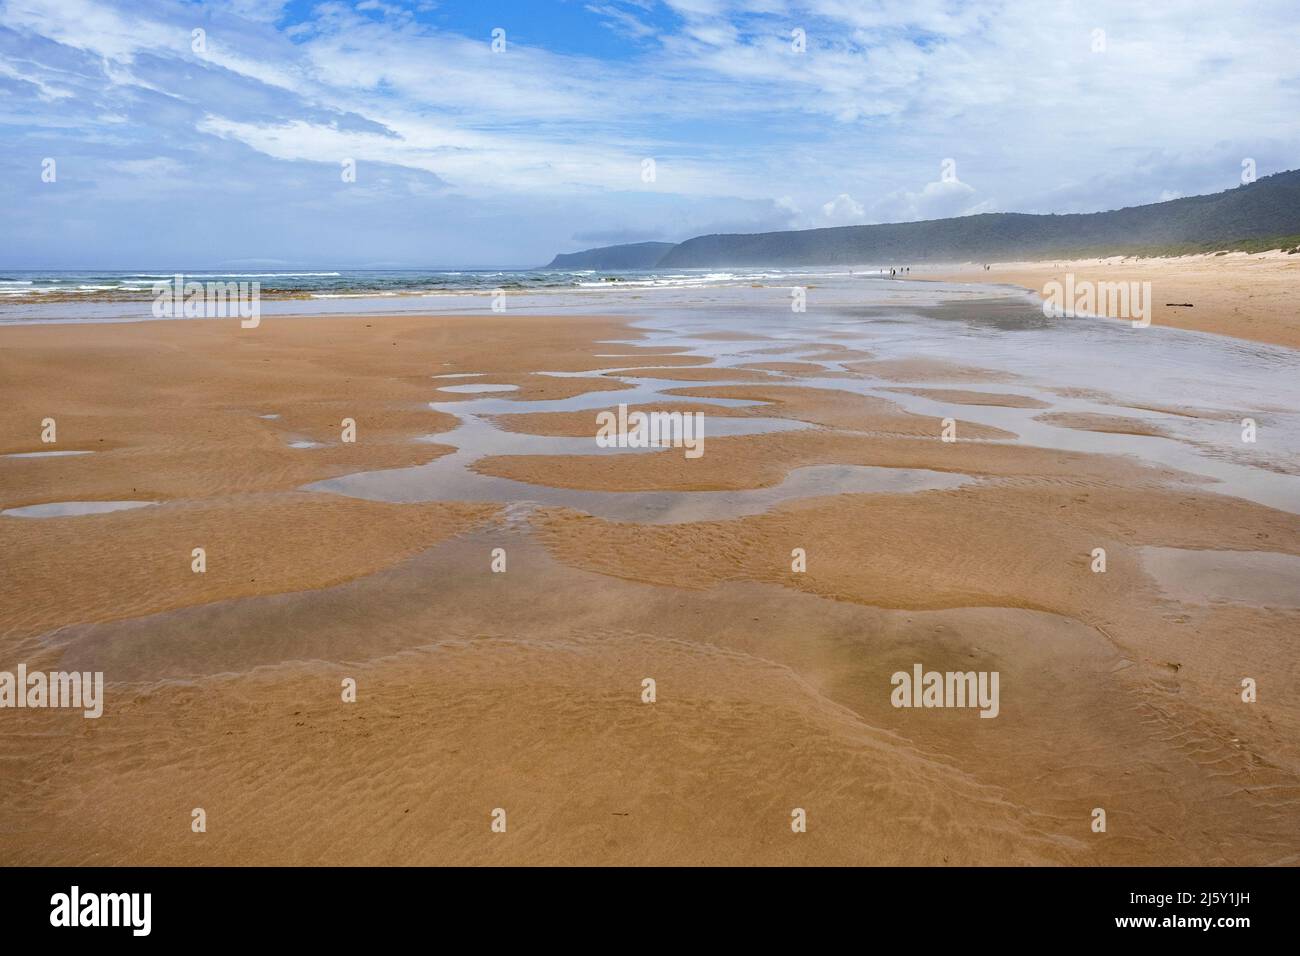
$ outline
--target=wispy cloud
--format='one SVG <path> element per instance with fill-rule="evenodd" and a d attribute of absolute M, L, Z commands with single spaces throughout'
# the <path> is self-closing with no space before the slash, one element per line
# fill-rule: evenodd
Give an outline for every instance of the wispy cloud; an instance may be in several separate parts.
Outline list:
<path fill-rule="evenodd" d="M 276 0 L 231 0 L 201 4 L 151 0 L 5 0 L 0 6 L 0 123 L 11 146 L 0 159 L 14 226 L 0 242 L 0 262 L 36 257 L 90 257 L 106 247 L 159 258 L 174 254 L 349 261 L 361 256 L 411 262 L 533 262 L 593 235 L 683 236 L 707 227 L 774 228 L 959 215 L 991 210 L 1074 211 L 1120 206 L 1232 186 L 1245 156 L 1255 158 L 1260 174 L 1297 165 L 1300 25 L 1292 0 L 1258 0 L 1229 7 L 1206 0 L 1151 6 L 1105 0 L 1083 7 L 1018 0 L 972 3 L 943 0 L 593 0 L 556 9 L 571 18 L 553 29 L 547 12 L 524 2 L 500 12 L 506 50 L 494 53 L 489 32 L 467 5 L 393 2 L 319 3 L 303 16 Z M 215 226 L 192 238 L 150 205 L 187 189 L 197 206 L 257 219 L 267 234 Z M 383 255 L 357 250 L 358 221 L 373 223 Z M 39 161 L 53 155 L 61 164 L 57 190 L 39 179 Z M 59 217 L 76 215 L 85 248 L 70 247 Z M 359 164 L 356 182 L 342 183 L 338 168 L 348 158 Z M 945 158 L 962 169 L 959 181 L 938 175 Z"/>

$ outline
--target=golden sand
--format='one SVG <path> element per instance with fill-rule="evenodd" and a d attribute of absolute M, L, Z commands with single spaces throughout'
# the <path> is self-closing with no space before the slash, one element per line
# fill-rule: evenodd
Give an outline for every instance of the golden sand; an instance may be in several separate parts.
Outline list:
<path fill-rule="evenodd" d="M 1300 286 L 1300 256 L 1274 251 L 1261 253 L 1240 252 L 1163 258 L 1131 257 L 990 264 L 989 269 L 974 265 L 917 270 L 916 278 L 968 283 L 999 283 L 1015 285 L 1041 294 L 1048 282 L 1064 282 L 1067 273 L 1090 282 L 1150 282 L 1153 305 L 1152 323 L 1300 349 L 1300 305 L 1297 301 L 1297 290 Z"/>
<path fill-rule="evenodd" d="M 109 683 L 103 719 L 57 710 L 0 710 L 6 784 L 0 800 L 0 864 L 303 863 L 1252 864 L 1300 862 L 1300 669 L 1294 652 L 1300 609 L 1266 602 L 1184 601 L 1170 596 L 1144 561 L 1146 547 L 1300 555 L 1300 517 L 1218 493 L 1206 481 L 1126 457 L 1032 448 L 1010 432 L 957 418 L 957 443 L 941 442 L 939 419 L 909 412 L 888 398 L 800 386 L 801 363 L 756 363 L 738 373 L 701 374 L 694 359 L 607 343 L 637 334 L 614 319 L 489 316 L 266 320 L 254 335 L 217 321 L 0 329 L 1 452 L 38 451 L 41 418 L 56 417 L 60 449 L 94 449 L 78 459 L 0 459 L 0 503 L 7 507 L 66 500 L 157 500 L 155 508 L 78 518 L 0 519 L 0 664 L 103 670 Z M 596 491 L 746 489 L 779 484 L 795 467 L 832 464 L 928 469 L 972 478 L 953 490 L 809 498 L 736 520 L 650 525 L 611 522 L 564 507 L 524 511 L 484 502 L 379 503 L 299 490 L 320 478 L 421 464 L 449 452 L 438 440 L 457 420 L 426 405 L 474 397 L 436 391 L 441 384 L 517 384 L 522 402 L 625 388 L 599 371 L 617 363 L 680 379 L 680 409 L 800 420 L 804 430 L 710 439 L 708 455 L 489 455 L 474 470 L 536 484 Z M 897 710 L 889 704 L 889 675 L 918 661 L 936 670 L 998 670 L 1004 692 L 997 720 L 969 710 Z M 885 380 L 961 382 L 962 388 L 912 389 L 942 403 L 1036 407 L 986 385 L 1015 376 L 927 359 L 880 361 L 815 340 L 808 355 L 836 355 Z M 494 421 L 515 434 L 591 436 L 595 411 L 499 415 Z M 1059 423 L 1102 432 L 1131 427 L 1116 413 Z M 1260 678 L 1259 703 L 1239 701 L 1242 676 Z M 730 410 L 700 404 L 704 396 L 764 402 Z M 191 548 L 206 547 L 208 571 L 191 571 Z M 342 418 L 357 421 L 358 441 L 340 442 Z M 1108 832 L 1090 830 L 1095 807 L 1108 810 Z M 1107 549 L 1106 574 L 1088 567 L 1096 547 Z M 192 809 L 206 811 L 207 833 L 191 832 Z M 490 831 L 494 809 L 507 811 L 507 833 Z M 793 810 L 807 812 L 808 833 L 791 832 Z M 357 702 L 342 702 L 343 680 L 356 680 Z M 793 549 L 806 551 L 807 572 L 792 571 Z M 505 574 L 491 570 L 498 547 L 509 556 Z M 656 702 L 643 703 L 644 679 L 655 680 Z"/>

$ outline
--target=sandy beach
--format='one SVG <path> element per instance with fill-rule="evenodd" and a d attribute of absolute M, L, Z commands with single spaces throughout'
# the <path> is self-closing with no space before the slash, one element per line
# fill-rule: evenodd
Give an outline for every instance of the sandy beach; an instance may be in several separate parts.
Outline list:
<path fill-rule="evenodd" d="M 1300 349 L 1300 302 L 1296 301 L 1300 280 L 1300 256 L 1277 250 L 1262 253 L 1231 252 L 1165 258 L 1120 256 L 1077 260 L 995 263 L 951 267 L 917 268 L 916 277 L 968 283 L 1005 283 L 1040 293 L 1049 282 L 1063 282 L 1067 273 L 1090 282 L 1150 282 L 1154 308 L 1151 323 Z"/>
<path fill-rule="evenodd" d="M 950 274 L 946 298 L 792 317 L 786 303 L 741 327 L 652 315 L 400 315 L 273 319 L 250 331 L 229 320 L 0 327 L 0 456 L 80 450 L 81 456 L 0 458 L 0 506 L 10 510 L 61 502 L 149 502 L 127 511 L 58 517 L 0 516 L 0 666 L 104 672 L 104 717 L 54 709 L 6 710 L 0 728 L 7 784 L 0 799 L 0 864 L 1295 864 L 1300 861 L 1300 494 L 1291 396 L 1242 387 L 1257 367 L 1294 381 L 1296 352 L 1156 329 L 1158 354 L 1227 356 L 1223 382 L 1129 393 L 1125 376 L 1076 381 L 1037 363 L 1029 343 L 1069 334 L 1119 356 L 1101 318 L 1043 330 L 1029 299 L 968 282 L 1040 287 L 1055 268 L 1007 265 L 979 275 Z M 1201 261 L 1071 264 L 1081 275 L 1151 277 L 1168 301 L 1195 301 L 1195 309 L 1156 313 L 1155 324 L 1297 348 L 1300 329 L 1291 301 L 1300 261 L 1231 256 Z M 679 448 L 617 453 L 595 446 L 595 413 L 618 406 L 700 412 L 709 426 L 704 455 L 690 460 Z M 891 675 L 922 663 L 926 669 L 1000 673 L 1000 713 L 986 721 L 973 708 L 902 709 L 891 704 Z M 1239 443 L 1242 417 L 1260 419 L 1261 443 Z M 40 442 L 44 418 L 57 420 L 57 443 Z M 1258 682 L 1258 701 L 1242 701 L 1243 678 Z M 206 571 L 192 570 L 192 549 L 205 549 Z"/>

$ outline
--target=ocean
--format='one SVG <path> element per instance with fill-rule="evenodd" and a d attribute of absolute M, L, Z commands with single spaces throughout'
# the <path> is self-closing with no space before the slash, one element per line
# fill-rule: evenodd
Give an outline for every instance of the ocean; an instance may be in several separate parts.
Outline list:
<path fill-rule="evenodd" d="M 645 271 L 479 270 L 340 270 L 223 272 L 215 270 L 86 271 L 0 270 L 0 323 L 22 322 L 149 319 L 158 284 L 174 284 L 178 275 L 186 283 L 256 283 L 262 302 L 303 303 L 266 310 L 270 312 L 339 312 L 338 302 L 346 303 L 346 311 L 416 311 L 448 304 L 429 300 L 471 296 L 599 292 L 615 290 L 682 289 L 761 284 L 797 284 L 800 279 L 859 276 L 880 278 L 879 269 L 821 271 L 767 270 L 708 271 L 704 270 Z"/>

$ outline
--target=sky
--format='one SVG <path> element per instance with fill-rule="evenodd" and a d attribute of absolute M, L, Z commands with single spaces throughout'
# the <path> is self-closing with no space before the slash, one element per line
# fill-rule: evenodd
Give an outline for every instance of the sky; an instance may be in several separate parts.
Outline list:
<path fill-rule="evenodd" d="M 0 269 L 536 267 L 558 253 L 623 242 L 678 241 L 696 235 L 915 220 L 990 212 L 1085 213 L 1234 188 L 1248 160 L 1258 177 L 1300 165 L 1300 0 L 1166 0 L 1159 2 L 780 0 L 368 0 L 352 3 L 299 0 L 0 0 Z"/>

